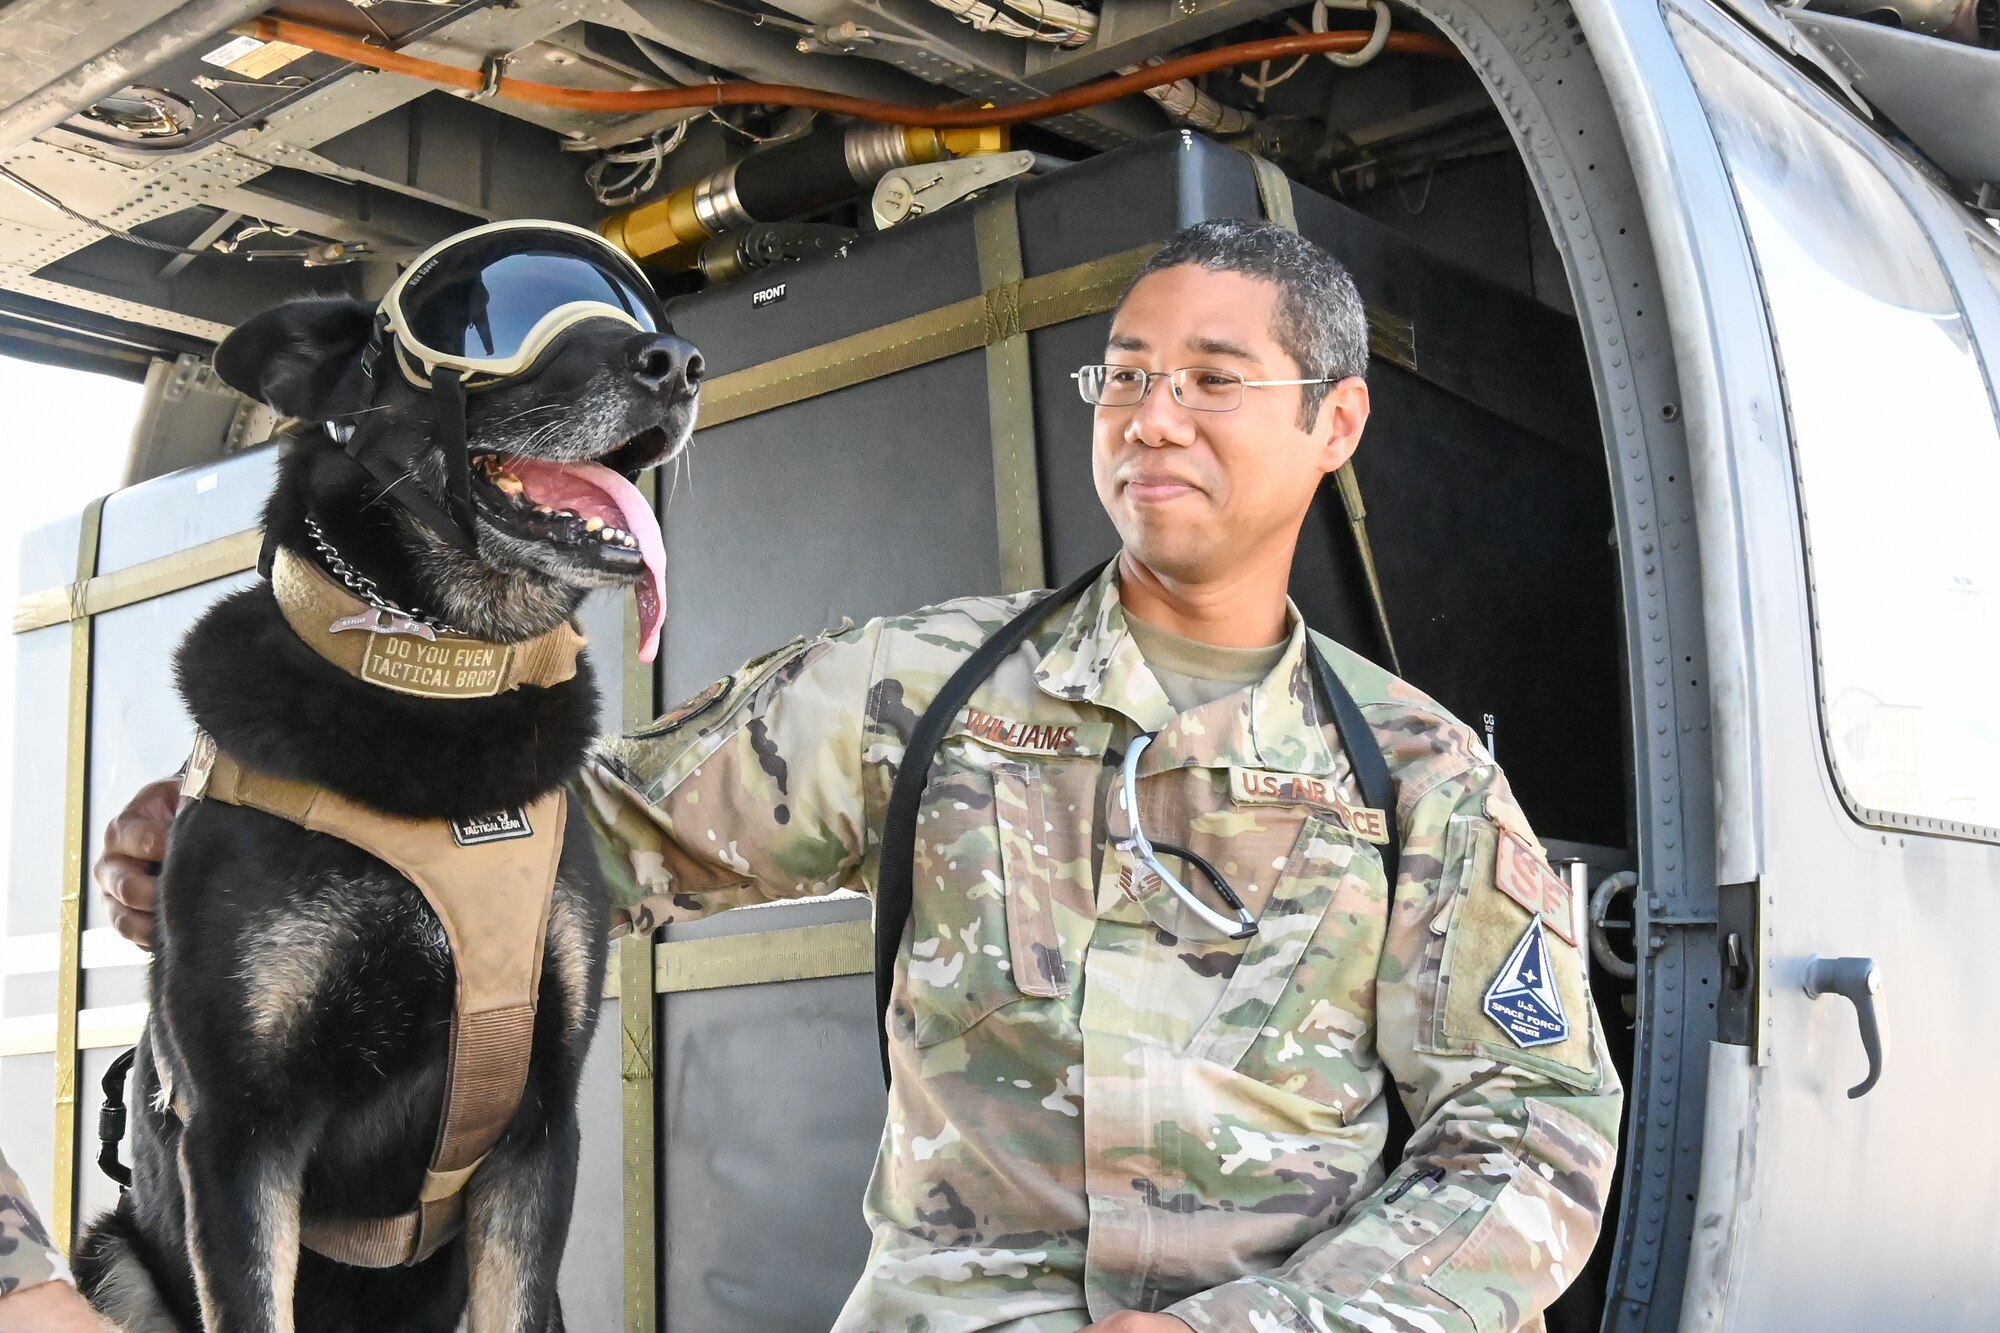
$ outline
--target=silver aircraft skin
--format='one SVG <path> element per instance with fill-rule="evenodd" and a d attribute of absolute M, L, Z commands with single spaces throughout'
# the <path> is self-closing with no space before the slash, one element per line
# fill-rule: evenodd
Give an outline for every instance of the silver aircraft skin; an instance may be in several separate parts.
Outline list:
<path fill-rule="evenodd" d="M 1764 0 L 1410 0 L 1474 70 L 1541 212 L 1590 364 L 1616 527 L 1625 640 L 1636 969 L 1623 1183 L 1601 1324 L 1605 1331 L 1991 1329 L 2000 1306 L 2000 1148 L 1975 1117 L 2000 1096 L 2000 1060 L 1983 1049 L 2000 990 L 2000 733 L 2000 523 L 2000 183 L 2000 111 L 2000 52 L 1935 37 L 1943 10 L 1968 23 L 1975 6 L 1909 0 L 1906 31 Z M 70 43 L 42 34 L 40 75 L 0 74 L 0 165 L 125 228 L 206 203 L 237 222 L 256 217 L 395 253 L 450 204 L 490 219 L 539 213 L 594 220 L 545 159 L 495 157 L 477 187 L 370 158 L 403 131 L 367 138 L 417 96 L 393 76 L 353 75 L 173 161 L 146 161 L 65 138 L 58 123 L 110 89 Z M 947 92 L 1006 100 L 1035 93 L 1054 55 L 1004 68 L 999 37 L 967 33 L 925 0 L 774 0 L 762 8 L 792 39 L 728 27 L 722 0 L 520 0 L 452 15 L 424 51 L 532 50 L 552 69 L 596 57 L 564 36 L 587 22 L 745 76 L 905 101 L 931 70 Z M 199 343 L 287 290 L 260 266 L 187 307 L 159 283 L 187 262 L 127 253 L 135 279 L 75 259 L 102 234 L 0 179 L 0 309 L 66 310 Z M 1119 48 L 1047 85 L 1061 87 L 1281 14 L 1281 0 L 1104 0 L 1095 7 Z M 575 1327 L 619 1292 L 616 1220 L 581 1225 L 564 1276 Z M 174 24 L 219 42 L 259 4 L 166 4 L 115 53 L 125 77 L 145 68 L 145 39 L 190 48 Z M 617 1068 L 608 1056 L 596 1071 L 580 1197 L 619 1187 Z M 1181 122 L 1118 102 L 1063 121 L 1074 142 L 1108 148 Z M 866 21 L 893 35 L 847 60 L 824 59 L 828 25 Z M 367 209 L 304 188 L 258 193 L 264 173 L 296 182 L 324 174 L 384 203 Z M 0 1098 L 0 1132 L 47 1141 L 48 1120 L 11 1104 Z M 157 448 L 141 477 L 225 453 L 221 429 L 209 454 Z M 189 353 L 175 394 L 223 396 Z M 0 6 L 0 46 L 42 31 Z M 589 122 L 547 112 L 541 128 L 582 135 Z M 742 146 L 705 124 L 715 155 Z M 77 1160 L 95 1155 L 86 1113 Z"/>
<path fill-rule="evenodd" d="M 1984 669 L 1999 641 L 2000 544 L 1982 512 L 2000 468 L 1994 392 L 2000 376 L 2000 237 L 1911 150 L 1892 143 L 1861 107 L 1714 7 L 1671 0 L 1659 8 L 1582 0 L 1577 14 L 1600 57 L 1653 231 L 1687 421 L 1708 675 L 1715 882 L 1719 886 L 1725 1029 L 1710 1050 L 1703 1156 L 1681 1329 L 1987 1327 L 2000 1296 L 2000 1153 L 1973 1125 L 2000 1082 L 1980 1040 L 2000 993 L 1987 953 L 2000 928 L 1999 696 Z M 1866 959 L 1847 998 L 1814 984 L 1831 959 Z M 1875 1082 L 1860 1031 L 1869 1008 L 1887 1051 Z"/>

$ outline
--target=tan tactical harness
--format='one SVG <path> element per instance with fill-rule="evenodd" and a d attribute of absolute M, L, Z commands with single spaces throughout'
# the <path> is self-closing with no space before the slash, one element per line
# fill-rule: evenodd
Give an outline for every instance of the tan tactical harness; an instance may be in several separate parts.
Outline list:
<path fill-rule="evenodd" d="M 351 843 L 391 866 L 417 886 L 441 921 L 457 973 L 443 1108 L 437 1140 L 414 1209 L 389 1218 L 304 1218 L 302 1244 L 337 1262 L 375 1269 L 421 1262 L 457 1233 L 463 1223 L 465 1186 L 515 1114 L 526 1087 L 544 950 L 564 832 L 567 799 L 559 788 L 522 807 L 471 820 L 411 819 L 384 814 L 319 786 L 249 769 L 200 732 L 182 784 L 182 800 L 209 799 L 258 810 Z M 391 690 L 437 698 L 485 697 L 526 684 L 549 686 L 572 678 L 584 637 L 569 623 L 520 645 L 493 644 L 424 628 L 359 601 L 302 558 L 280 549 L 273 566 L 273 590 L 288 621 L 304 642 L 349 674 Z"/>

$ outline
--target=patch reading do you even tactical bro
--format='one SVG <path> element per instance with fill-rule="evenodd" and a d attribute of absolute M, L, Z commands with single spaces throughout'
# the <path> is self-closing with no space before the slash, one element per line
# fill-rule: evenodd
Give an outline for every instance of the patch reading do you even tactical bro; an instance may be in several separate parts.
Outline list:
<path fill-rule="evenodd" d="M 1548 966 L 1546 938 L 1541 917 L 1533 918 L 1484 996 L 1484 1011 L 1520 1047 L 1529 1048 L 1559 1043 L 1569 1036 L 1569 1026 L 1555 982 Z"/>

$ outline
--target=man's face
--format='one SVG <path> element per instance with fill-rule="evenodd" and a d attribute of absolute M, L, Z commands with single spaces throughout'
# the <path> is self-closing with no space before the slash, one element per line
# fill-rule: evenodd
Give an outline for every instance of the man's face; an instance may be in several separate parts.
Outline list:
<path fill-rule="evenodd" d="M 1097 492 L 1130 554 L 1163 578 L 1186 582 L 1213 582 L 1244 561 L 1280 556 L 1286 561 L 1321 479 L 1352 454 L 1368 412 L 1367 390 L 1360 379 L 1334 384 L 1309 429 L 1299 426 L 1302 386 L 1247 387 L 1233 412 L 1203 412 L 1182 407 L 1161 379 L 1137 407 L 1097 407 L 1094 418 L 1093 468 Z M 1105 361 L 1156 372 L 1194 366 L 1230 370 L 1248 380 L 1299 379 L 1303 372 L 1272 336 L 1273 316 L 1280 292 L 1275 283 L 1244 275 L 1181 265 L 1149 275 L 1134 288 L 1114 316 Z"/>

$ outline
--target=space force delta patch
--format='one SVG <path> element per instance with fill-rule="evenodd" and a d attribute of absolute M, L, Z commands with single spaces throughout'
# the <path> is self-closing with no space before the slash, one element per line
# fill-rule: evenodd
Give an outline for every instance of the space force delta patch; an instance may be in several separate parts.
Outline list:
<path fill-rule="evenodd" d="M 1548 963 L 1546 938 L 1541 917 L 1533 918 L 1484 997 L 1484 1012 L 1523 1049 L 1562 1042 L 1569 1034 L 1569 1025 Z"/>
<path fill-rule="evenodd" d="M 462 848 L 509 840 L 532 837 L 534 832 L 522 808 L 511 808 L 487 814 L 449 821 L 454 841 Z"/>

